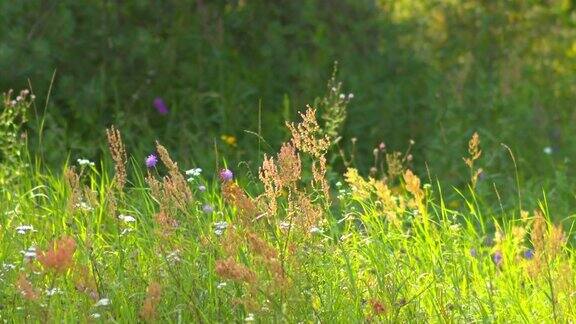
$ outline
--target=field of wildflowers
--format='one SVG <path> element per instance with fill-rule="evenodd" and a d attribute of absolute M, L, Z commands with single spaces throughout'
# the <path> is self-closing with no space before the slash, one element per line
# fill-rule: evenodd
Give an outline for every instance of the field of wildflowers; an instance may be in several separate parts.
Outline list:
<path fill-rule="evenodd" d="M 229 166 L 221 154 L 211 169 L 177 163 L 160 141 L 150 143 L 151 151 L 144 155 L 132 155 L 124 142 L 122 129 L 111 126 L 100 136 L 109 148 L 100 162 L 72 156 L 60 171 L 46 169 L 40 155 L 30 153 L 24 127 L 35 100 L 30 90 L 4 94 L 0 119 L 2 166 L 0 173 L 0 319 L 4 322 L 245 322 L 330 323 L 371 322 L 570 322 L 576 318 L 575 260 L 571 227 L 552 222 L 545 193 L 536 206 L 523 206 L 520 198 L 514 206 L 492 209 L 475 190 L 482 176 L 482 135 L 474 132 L 459 161 L 469 169 L 469 182 L 464 191 L 444 185 L 429 174 L 416 174 L 411 168 L 413 140 L 404 153 L 391 151 L 382 143 L 373 149 L 374 165 L 365 176 L 352 162 L 354 152 L 336 152 L 347 168 L 340 175 L 330 166 L 351 95 L 340 94 L 337 87 L 320 110 L 307 106 L 295 121 L 285 122 L 290 135 L 276 152 L 263 153 L 256 173 L 240 164 Z M 154 103 L 161 114 L 165 104 L 155 99 Z M 446 201 L 448 191 L 456 194 L 457 200 Z"/>
<path fill-rule="evenodd" d="M 576 266 L 574 224 L 576 205 L 576 112 L 576 0 L 441 1 L 431 0 L 218 0 L 139 1 L 20 0 L 0 3 L 0 323 L 111 323 L 155 322 L 160 323 L 371 323 L 470 322 L 571 323 L 576 320 Z"/>

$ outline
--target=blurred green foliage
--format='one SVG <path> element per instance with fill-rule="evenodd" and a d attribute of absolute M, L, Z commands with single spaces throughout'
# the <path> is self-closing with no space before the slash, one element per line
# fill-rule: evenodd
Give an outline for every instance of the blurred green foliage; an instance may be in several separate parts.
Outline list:
<path fill-rule="evenodd" d="M 261 139 L 276 149 L 287 133 L 278 126 L 323 94 L 335 61 L 339 61 L 339 77 L 346 93 L 353 92 L 340 145 L 350 151 L 350 138 L 357 137 L 356 165 L 366 170 L 371 165 L 372 149 L 383 140 L 389 149 L 403 150 L 410 139 L 415 139 L 414 167 L 425 174 L 425 161 L 432 173 L 459 186 L 467 182 L 467 173 L 461 158 L 466 152 L 466 143 L 474 130 L 480 133 L 484 155 L 478 164 L 485 170 L 483 190 L 491 191 L 493 182 L 504 184 L 499 194 L 514 197 L 514 168 L 508 152 L 499 143 L 509 144 L 516 156 L 522 181 L 538 193 L 542 185 L 553 183 L 566 202 L 572 202 L 572 163 L 575 156 L 576 40 L 574 1 L 388 0 L 278 0 L 112 1 L 30 0 L 0 2 L 0 89 L 27 87 L 29 79 L 38 98 L 46 98 L 53 72 L 57 72 L 47 110 L 39 99 L 34 109 L 38 119 L 29 126 L 31 145 L 51 164 L 61 163 L 70 151 L 74 157 L 98 158 L 104 142 L 103 129 L 113 123 L 121 129 L 128 146 L 138 159 L 151 152 L 155 138 L 161 140 L 186 164 L 212 165 L 216 156 L 225 156 L 232 161 L 250 161 L 256 169 L 255 150 L 268 150 Z M 162 97 L 169 104 L 170 114 L 160 117 L 151 104 L 155 97 Z M 228 145 L 220 139 L 223 134 L 238 138 L 238 145 Z M 38 145 L 41 115 L 46 117 L 41 149 Z M 547 146 L 553 153 L 543 153 Z"/>

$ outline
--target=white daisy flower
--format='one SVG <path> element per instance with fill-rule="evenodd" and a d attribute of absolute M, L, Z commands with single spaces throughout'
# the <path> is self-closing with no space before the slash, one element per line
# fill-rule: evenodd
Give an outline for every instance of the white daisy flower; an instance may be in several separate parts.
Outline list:
<path fill-rule="evenodd" d="M 228 223 L 224 221 L 220 221 L 222 222 L 216 222 L 214 225 L 215 229 L 214 233 L 218 236 L 222 235 L 224 231 L 228 226 Z"/>
<path fill-rule="evenodd" d="M 24 251 L 22 251 L 20 252 L 24 255 L 24 259 L 29 260 L 35 259 L 37 255 L 36 250 L 37 249 L 33 246 Z"/>
<path fill-rule="evenodd" d="M 323 230 L 322 229 L 315 226 L 311 228 L 310 229 L 310 233 L 315 234 L 319 234 L 323 233 Z"/>
<path fill-rule="evenodd" d="M 17 227 L 16 226 L 16 230 L 18 234 L 22 234 L 22 235 L 27 233 L 28 232 L 37 232 L 33 227 L 32 225 L 21 225 Z"/>
<path fill-rule="evenodd" d="M 60 294 L 63 292 L 60 289 L 55 287 L 56 288 L 54 288 L 47 290 L 46 291 L 46 295 L 48 296 L 52 296 L 56 294 Z"/>
<path fill-rule="evenodd" d="M 130 222 L 136 222 L 136 220 L 133 216 L 127 215 L 122 215 L 122 214 L 117 217 L 121 220 L 121 221 L 129 223 Z"/>
<path fill-rule="evenodd" d="M 103 298 L 99 300 L 94 306 L 95 307 L 106 306 L 110 305 L 110 299 L 106 298 Z"/>

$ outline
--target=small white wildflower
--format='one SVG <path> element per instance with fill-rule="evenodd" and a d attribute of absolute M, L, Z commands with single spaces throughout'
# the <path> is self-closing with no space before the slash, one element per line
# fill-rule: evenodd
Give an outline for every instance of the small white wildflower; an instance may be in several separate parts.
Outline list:
<path fill-rule="evenodd" d="M 27 260 L 31 260 L 35 258 L 36 258 L 37 254 L 36 253 L 36 248 L 32 246 L 25 251 L 21 251 L 21 252 L 24 256 L 24 259 Z"/>
<path fill-rule="evenodd" d="M 311 230 L 309 232 L 313 234 L 319 234 L 323 233 L 323 230 L 315 226 L 309 229 Z"/>
<path fill-rule="evenodd" d="M 81 166 L 88 166 L 92 167 L 95 166 L 95 163 L 88 160 L 89 159 L 84 159 L 80 158 L 78 160 L 77 158 L 77 163 Z"/>
<path fill-rule="evenodd" d="M 4 270 L 12 270 L 16 268 L 16 265 L 9 263 L 3 263 L 2 266 Z"/>
<path fill-rule="evenodd" d="M 550 155 L 554 152 L 553 151 L 552 147 L 548 146 L 546 146 L 547 147 L 544 147 L 543 151 L 546 155 Z"/>
<path fill-rule="evenodd" d="M 284 230 L 288 230 L 289 229 L 291 225 L 290 222 L 286 221 L 281 221 L 279 225 L 280 229 Z"/>
<path fill-rule="evenodd" d="M 36 97 L 33 93 L 31 96 L 31 100 L 35 100 L 36 98 Z"/>
<path fill-rule="evenodd" d="M 342 187 L 342 182 L 338 181 L 337 183 L 336 181 L 336 185 L 335 183 L 336 187 Z"/>
<path fill-rule="evenodd" d="M 85 202 L 81 202 L 77 204 L 76 203 L 76 207 L 81 209 L 85 211 L 92 211 L 93 209 L 90 205 Z"/>
<path fill-rule="evenodd" d="M 14 106 L 18 103 L 16 102 L 18 101 L 14 100 L 12 101 L 11 102 L 12 106 Z"/>
<path fill-rule="evenodd" d="M 23 98 L 21 96 L 17 96 L 16 99 L 16 101 L 21 101 Z"/>
<path fill-rule="evenodd" d="M 228 223 L 224 221 L 219 221 L 221 222 L 216 222 L 214 225 L 215 228 L 217 229 L 224 230 L 228 227 Z"/>
<path fill-rule="evenodd" d="M 180 251 L 177 250 L 170 253 L 166 256 L 167 260 L 171 262 L 176 263 L 181 261 L 181 259 L 179 255 Z"/>
<path fill-rule="evenodd" d="M 18 234 L 22 234 L 22 235 L 27 233 L 28 232 L 37 232 L 33 227 L 32 225 L 21 225 L 17 227 L 16 226 L 16 230 Z"/>
<path fill-rule="evenodd" d="M 119 219 L 124 222 L 135 222 L 136 220 L 133 216 L 127 215 L 122 215 L 122 214 L 118 216 Z"/>
<path fill-rule="evenodd" d="M 100 318 L 102 316 L 98 313 L 94 313 L 90 315 L 91 318 L 96 319 Z"/>
<path fill-rule="evenodd" d="M 26 96 L 27 95 L 31 92 L 27 89 L 23 89 L 25 90 L 22 90 L 22 94 Z"/>
<path fill-rule="evenodd" d="M 253 313 L 249 313 L 247 317 L 245 319 L 246 322 L 251 322 L 255 321 L 254 315 Z"/>
<path fill-rule="evenodd" d="M 336 92 L 337 90 L 337 88 L 336 87 L 332 87 L 331 90 L 332 92 Z"/>
<path fill-rule="evenodd" d="M 48 296 L 52 296 L 56 294 L 60 294 L 63 292 L 60 289 L 55 287 L 56 288 L 54 288 L 47 290 L 46 291 L 46 295 Z"/>
<path fill-rule="evenodd" d="M 353 93 L 349 93 L 351 94 L 348 94 L 348 98 L 349 100 L 354 98 L 354 94 Z"/>
<path fill-rule="evenodd" d="M 341 94 L 340 93 L 339 98 L 343 100 L 344 99 L 346 98 L 345 94 Z"/>
<path fill-rule="evenodd" d="M 227 283 L 225 282 L 220 282 L 222 283 L 218 283 L 217 287 L 215 288 L 220 289 L 221 289 L 227 286 Z"/>
<path fill-rule="evenodd" d="M 192 177 L 196 177 L 200 175 L 202 171 L 202 169 L 200 168 L 195 168 L 185 171 L 185 173 L 186 175 Z"/>
<path fill-rule="evenodd" d="M 103 298 L 99 300 L 94 306 L 95 307 L 106 306 L 110 305 L 110 299 L 106 298 Z"/>
<path fill-rule="evenodd" d="M 217 229 L 214 231 L 215 235 L 220 236 L 223 234 L 223 230 Z"/>

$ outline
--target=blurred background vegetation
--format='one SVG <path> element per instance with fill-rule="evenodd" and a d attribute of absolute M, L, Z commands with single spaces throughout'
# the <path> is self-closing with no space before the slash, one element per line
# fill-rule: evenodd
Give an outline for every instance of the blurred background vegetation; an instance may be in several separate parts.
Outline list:
<path fill-rule="evenodd" d="M 477 164 L 485 170 L 478 188 L 494 195 L 495 183 L 503 200 L 516 197 L 514 165 L 502 142 L 513 150 L 526 199 L 539 198 L 543 186 L 566 213 L 575 202 L 573 193 L 576 123 L 576 17 L 574 0 L 526 0 L 496 1 L 466 0 L 421 1 L 411 0 L 218 0 L 126 1 L 27 0 L 0 2 L 0 89 L 22 89 L 31 82 L 36 98 L 35 116 L 45 116 L 44 126 L 36 117 L 27 125 L 31 148 L 55 168 L 70 157 L 101 158 L 105 127 L 114 124 L 121 129 L 130 152 L 139 159 L 152 152 L 156 138 L 172 150 L 183 166 L 212 167 L 216 158 L 224 156 L 234 165 L 244 160 L 256 171 L 260 151 L 274 151 L 288 135 L 281 125 L 324 94 L 336 60 L 344 92 L 353 93 L 339 146 L 351 153 L 352 138 L 357 138 L 354 163 L 366 172 L 372 164 L 372 150 L 383 141 L 389 150 L 405 150 L 411 138 L 415 141 L 413 166 L 423 176 L 429 168 L 432 177 L 461 188 L 469 181 L 462 156 L 466 155 L 467 141 L 475 130 L 482 139 L 483 157 Z M 160 116 L 151 103 L 157 96 L 165 99 L 170 113 Z M 44 104 L 54 74 L 50 102 Z M 336 157 L 335 169 L 343 167 Z M 41 146 L 39 133 L 43 126 Z"/>

